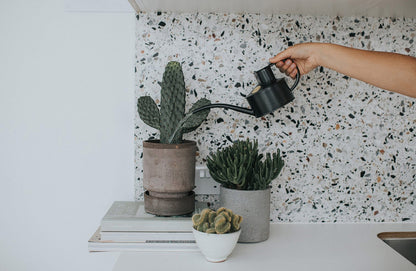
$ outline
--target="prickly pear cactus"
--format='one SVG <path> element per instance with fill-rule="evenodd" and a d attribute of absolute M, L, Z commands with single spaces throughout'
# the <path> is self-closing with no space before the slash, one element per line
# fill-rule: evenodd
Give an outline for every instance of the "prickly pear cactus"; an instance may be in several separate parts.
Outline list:
<path fill-rule="evenodd" d="M 159 110 L 153 99 L 149 96 L 144 96 L 139 98 L 137 103 L 139 115 L 143 122 L 156 129 L 160 130 L 160 142 L 167 144 L 178 144 L 182 142 L 182 137 L 183 133 L 187 133 L 192 131 L 199 127 L 209 114 L 209 109 L 204 110 L 197 113 L 191 113 L 196 109 L 206 105 L 210 104 L 210 101 L 204 98 L 197 101 L 191 108 L 187 114 L 185 114 L 185 98 L 186 92 L 183 72 L 180 63 L 171 60 L 166 67 L 161 84 L 161 102 Z"/>
<path fill-rule="evenodd" d="M 237 231 L 240 229 L 240 225 L 242 221 L 242 217 L 234 213 L 230 210 L 222 207 L 215 211 L 207 208 L 203 210 L 200 214 L 196 214 L 192 216 L 193 226 L 196 230 L 201 231 L 206 233 L 210 233 L 223 234 Z"/>
<path fill-rule="evenodd" d="M 169 138 L 173 133 L 181 120 L 185 115 L 185 97 L 186 91 L 183 72 L 180 63 L 172 61 L 168 63 L 165 69 L 161 86 L 162 87 L 161 92 L 160 125 L 160 141 L 163 143 L 168 143 Z M 182 139 L 182 135 L 179 133 L 172 143 L 179 143 Z"/>

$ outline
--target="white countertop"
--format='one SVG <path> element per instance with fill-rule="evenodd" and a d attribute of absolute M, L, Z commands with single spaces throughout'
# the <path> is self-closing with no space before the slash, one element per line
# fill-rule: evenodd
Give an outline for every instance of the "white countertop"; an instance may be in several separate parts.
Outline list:
<path fill-rule="evenodd" d="M 238 244 L 229 258 L 224 263 L 209 263 L 200 252 L 131 252 L 121 253 L 114 267 L 113 271 L 154 270 L 199 270 L 224 270 L 228 271 L 239 270 L 252 270 L 259 271 L 268 269 L 273 270 L 288 270 L 293 271 L 306 270 L 310 271 L 319 270 L 328 270 L 335 271 L 346 270 L 350 271 L 363 270 L 367 271 L 374 270 L 380 271 L 384 270 L 405 271 L 410 270 L 415 271 L 416 267 L 377 237 L 379 232 L 400 231 L 416 231 L 416 224 L 404 223 L 389 224 L 383 223 L 358 224 L 271 224 L 270 237 L 267 241 L 253 244 Z"/>

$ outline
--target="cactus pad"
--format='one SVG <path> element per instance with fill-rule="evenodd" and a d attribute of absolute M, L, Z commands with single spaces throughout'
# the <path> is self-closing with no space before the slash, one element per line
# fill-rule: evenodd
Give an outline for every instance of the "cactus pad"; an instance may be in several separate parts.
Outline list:
<path fill-rule="evenodd" d="M 200 231 L 205 232 L 210 228 L 210 224 L 208 222 L 204 222 L 196 228 L 198 229 L 196 230 Z"/>
<path fill-rule="evenodd" d="M 143 121 L 143 122 L 152 127 L 156 129 L 160 129 L 160 115 L 159 110 L 156 104 L 153 99 L 149 96 L 143 96 L 138 99 L 137 106 L 138 112 L 140 117 Z"/>
<path fill-rule="evenodd" d="M 174 132 L 176 127 L 185 114 L 185 95 L 186 91 L 183 72 L 180 63 L 171 60 L 166 66 L 161 85 L 162 85 L 161 94 L 161 106 L 160 113 L 161 117 L 160 134 L 160 139 L 161 143 L 168 143 L 168 139 Z M 178 137 L 175 140 L 174 144 L 178 144 L 183 139 Z"/>
<path fill-rule="evenodd" d="M 238 231 L 240 228 L 242 220 L 242 217 L 238 215 L 234 215 L 233 214 L 231 223 L 231 227 L 234 231 Z"/>
<path fill-rule="evenodd" d="M 215 234 L 216 232 L 215 228 L 209 228 L 204 232 L 207 233 L 211 233 Z"/>
<path fill-rule="evenodd" d="M 222 213 L 218 215 L 217 215 L 214 222 L 215 224 L 215 229 L 218 234 L 223 234 L 227 232 L 231 229 L 231 224 L 229 220 L 230 218 L 226 213 Z"/>
<path fill-rule="evenodd" d="M 193 114 L 183 123 L 182 127 L 182 131 L 183 133 L 187 133 L 192 131 L 199 127 L 202 123 L 207 117 L 211 109 L 207 109 Z M 187 115 L 197 109 L 203 106 L 211 104 L 211 103 L 208 99 L 204 98 L 203 98 L 199 100 L 192 106 Z"/>

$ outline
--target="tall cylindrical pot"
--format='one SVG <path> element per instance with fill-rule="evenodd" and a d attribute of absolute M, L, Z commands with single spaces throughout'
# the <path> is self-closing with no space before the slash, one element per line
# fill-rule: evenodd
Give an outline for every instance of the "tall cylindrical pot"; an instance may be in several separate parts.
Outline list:
<path fill-rule="evenodd" d="M 226 188 L 222 186 L 220 188 L 220 206 L 230 209 L 235 213 L 243 217 L 243 221 L 241 224 L 241 233 L 239 238 L 239 242 L 244 243 L 260 242 L 268 239 L 270 230 L 270 188 L 262 190 L 239 190 Z"/>
<path fill-rule="evenodd" d="M 143 141 L 143 186 L 146 191 L 144 197 L 146 212 L 163 216 L 168 216 L 188 214 L 193 212 L 195 207 L 195 195 L 193 191 L 195 182 L 196 141 L 185 141 L 180 144 L 163 144 L 156 140 Z"/>

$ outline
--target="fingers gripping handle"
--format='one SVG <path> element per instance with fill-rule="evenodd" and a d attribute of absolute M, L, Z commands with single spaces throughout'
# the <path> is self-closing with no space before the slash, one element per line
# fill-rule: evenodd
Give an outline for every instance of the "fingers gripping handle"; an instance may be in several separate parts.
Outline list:
<path fill-rule="evenodd" d="M 297 85 L 298 85 L 300 78 L 300 71 L 296 65 L 296 67 L 297 71 L 295 81 L 293 85 L 292 84 L 292 88 L 291 86 L 290 89 L 292 92 Z"/>
<path fill-rule="evenodd" d="M 297 68 L 297 64 L 296 67 L 297 71 L 295 81 L 293 85 L 292 84 L 292 88 L 291 86 L 290 89 L 292 92 L 297 85 L 298 85 L 300 78 L 300 71 L 298 67 Z M 275 63 L 270 63 L 269 66 L 275 66 Z M 283 61 L 285 61 L 284 59 Z"/>

